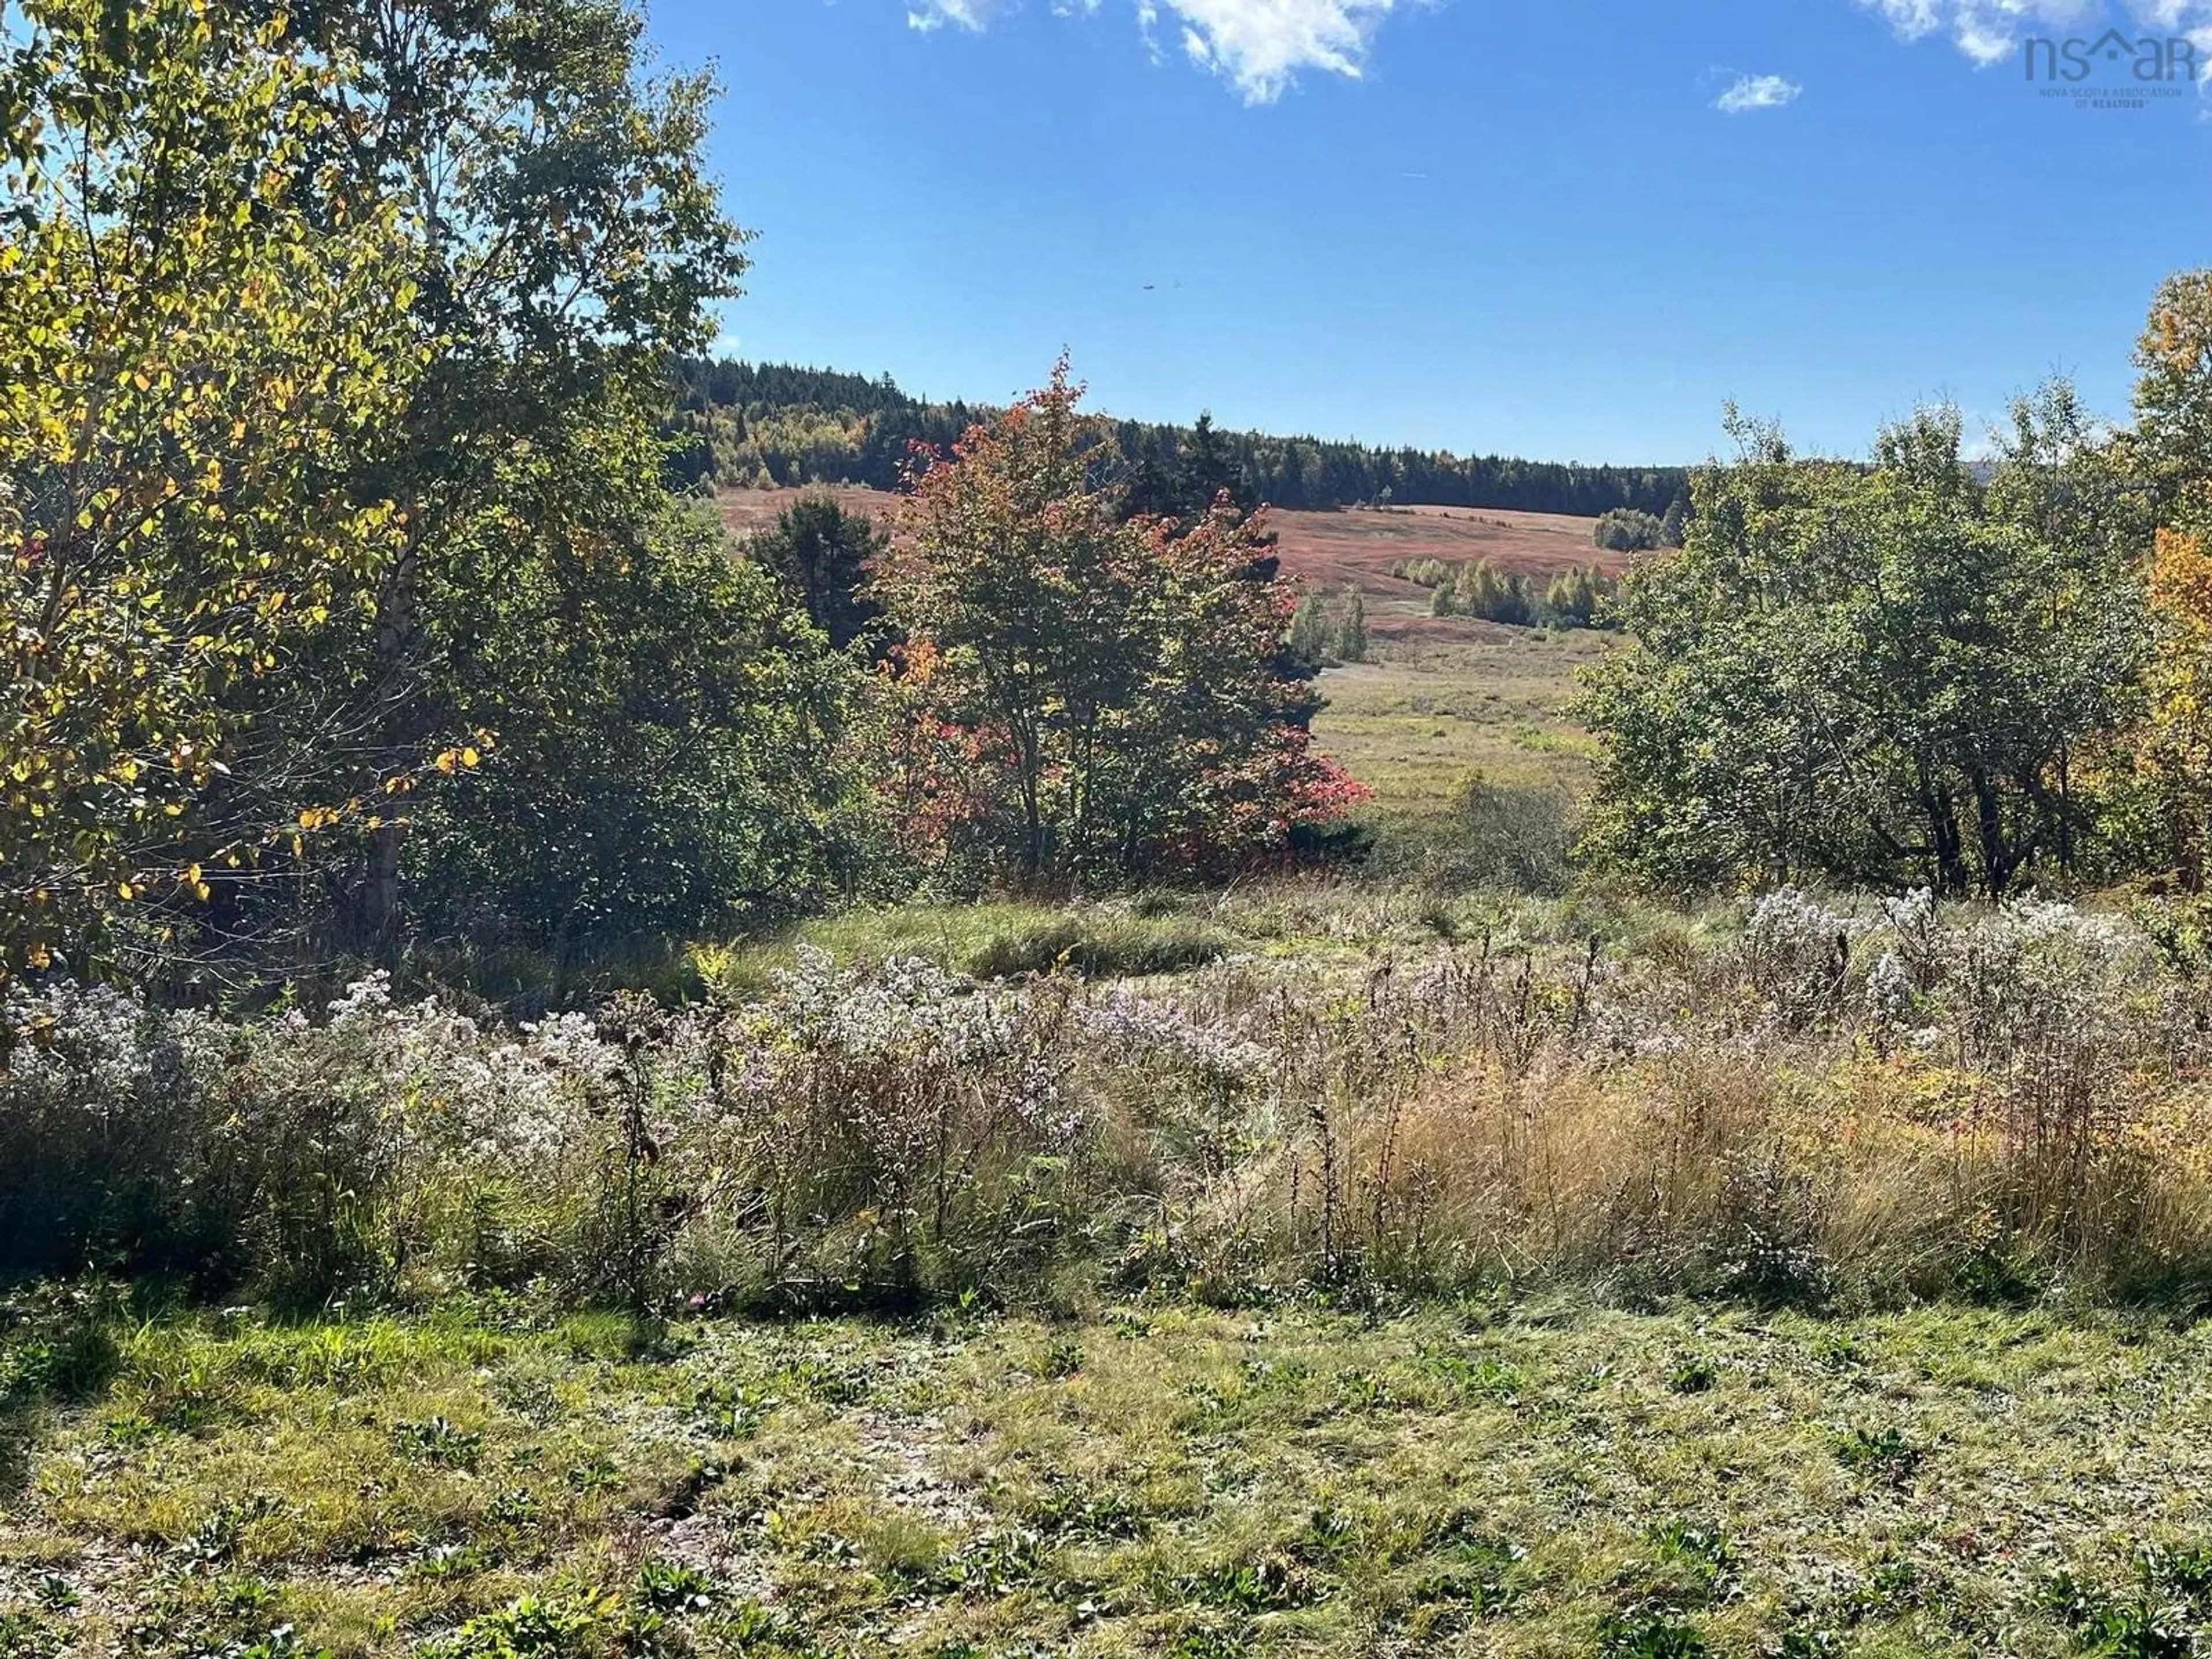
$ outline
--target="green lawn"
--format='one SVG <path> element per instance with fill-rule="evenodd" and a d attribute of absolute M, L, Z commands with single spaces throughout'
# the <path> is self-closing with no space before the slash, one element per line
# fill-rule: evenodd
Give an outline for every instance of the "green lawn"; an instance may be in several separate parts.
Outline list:
<path fill-rule="evenodd" d="M 1628 1312 L 1581 1302 L 1498 1303 L 1370 1318 L 1310 1310 L 1111 1309 L 1066 1324 L 949 1313 L 924 1322 L 691 1323 L 640 1355 L 614 1318 L 500 1328 L 481 1315 L 273 1327 L 241 1314 L 125 1327 L 116 1352 L 15 1340 L 8 1370 L 19 1406 L 0 1545 L 0 1652 L 161 1655 L 465 1654 L 1754 1654 L 2185 1653 L 2212 1582 L 2212 1328 L 1958 1309 L 1840 1321 L 1717 1309 Z"/>

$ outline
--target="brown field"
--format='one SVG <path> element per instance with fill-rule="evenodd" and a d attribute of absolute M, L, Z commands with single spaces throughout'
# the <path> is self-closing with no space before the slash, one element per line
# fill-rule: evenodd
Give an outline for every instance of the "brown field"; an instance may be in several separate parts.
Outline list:
<path fill-rule="evenodd" d="M 1371 595 L 1418 598 L 1425 604 L 1427 592 L 1390 575 L 1398 561 L 1427 557 L 1468 563 L 1487 558 L 1502 568 L 1546 578 L 1570 567 L 1595 563 L 1618 568 L 1623 558 L 1592 544 L 1593 518 L 1498 509 L 1418 506 L 1374 509 L 1272 513 L 1268 520 L 1279 532 L 1285 565 L 1306 579 L 1335 586 L 1355 582 Z"/>
<path fill-rule="evenodd" d="M 1620 568 L 1623 558 L 1593 546 L 1590 518 L 1509 510 L 1426 507 L 1270 514 L 1286 570 L 1330 590 L 1356 585 L 1366 598 L 1374 660 L 1330 669 L 1320 684 L 1330 702 L 1313 727 L 1320 745 L 1375 791 L 1377 809 L 1392 817 L 1440 811 L 1471 771 L 1504 780 L 1554 779 L 1579 793 L 1588 782 L 1591 739 L 1562 714 L 1577 668 L 1611 647 L 1611 636 L 1510 627 L 1472 619 L 1430 616 L 1430 591 L 1390 574 L 1397 561 L 1426 557 L 1468 562 L 1486 558 L 1540 580 L 1577 563 Z M 726 523 L 742 533 L 763 527 L 808 489 L 725 491 L 719 501 Z M 847 508 L 889 519 L 897 499 L 890 493 L 842 485 L 829 491 Z"/>
<path fill-rule="evenodd" d="M 1416 600 L 1425 609 L 1427 591 L 1391 575 L 1394 563 L 1426 556 L 1450 562 L 1492 561 L 1506 568 L 1546 578 L 1571 566 L 1596 563 L 1616 568 L 1623 559 L 1592 545 L 1592 518 L 1497 509 L 1407 506 L 1396 507 L 1318 512 L 1270 511 L 1267 521 L 1279 533 L 1285 566 L 1301 578 L 1334 587 L 1356 583 L 1371 598 Z M 725 520 L 741 532 L 764 527 L 788 504 L 817 489 L 726 490 L 719 499 Z M 838 486 L 827 490 L 848 508 L 888 518 L 895 510 L 896 495 L 862 487 Z"/>
<path fill-rule="evenodd" d="M 898 498 L 895 494 L 864 487 L 839 485 L 753 489 L 727 489 L 719 492 L 716 501 L 726 526 L 742 535 L 768 528 L 784 509 L 803 498 L 827 494 L 835 497 L 842 507 L 888 520 L 894 516 Z"/>

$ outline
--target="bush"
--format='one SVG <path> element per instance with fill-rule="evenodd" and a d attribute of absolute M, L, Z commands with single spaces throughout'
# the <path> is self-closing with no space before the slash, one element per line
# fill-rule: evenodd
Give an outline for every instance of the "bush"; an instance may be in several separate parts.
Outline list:
<path fill-rule="evenodd" d="M 1645 550 L 1661 546 L 1666 541 L 1666 527 L 1662 519 L 1637 508 L 1613 508 L 1601 515 L 1593 529 L 1593 544 L 1614 552 Z"/>
<path fill-rule="evenodd" d="M 982 978 L 1003 978 L 1026 973 L 1048 973 L 1065 969 L 1095 977 L 1133 976 L 1174 973 L 1215 961 L 1227 953 L 1230 941 L 1220 932 L 1185 917 L 1083 918 L 1056 916 L 989 935 L 962 963 L 967 971 Z"/>
<path fill-rule="evenodd" d="M 1431 894 L 1489 889 L 1523 894 L 1559 894 L 1567 887 L 1578 814 L 1572 797 L 1552 781 L 1498 780 L 1477 770 L 1462 781 L 1446 813 L 1386 823 L 1373 831 L 1373 845 L 1359 852 L 1370 870 L 1389 878 L 1417 884 Z"/>
<path fill-rule="evenodd" d="M 1073 980 L 994 988 L 913 959 L 842 971 L 805 950 L 758 1001 L 668 1013 L 636 997 L 508 1029 L 485 1025 L 434 1000 L 399 1006 L 380 974 L 358 982 L 315 1024 L 297 1012 L 228 1029 L 201 1015 L 165 1013 L 109 991 L 58 985 L 6 1005 L 7 1069 L 0 1073 L 0 1213 L 11 1272 L 69 1272 L 90 1261 L 193 1274 L 211 1287 L 251 1282 L 287 1300 L 318 1300 L 342 1289 L 515 1285 L 539 1279 L 578 1301 L 657 1304 L 680 1278 L 745 1298 L 854 1292 L 905 1297 L 959 1285 L 1030 1283 L 1111 1212 L 1118 1185 L 1095 1184 L 1116 1158 L 1105 1116 L 1110 1090 L 1067 1087 L 1109 1026 L 1127 1054 L 1142 1023 L 1125 997 L 1093 1008 Z M 1218 953 L 1218 943 L 1183 921 L 1132 921 L 1109 949 L 1121 961 L 1171 964 Z"/>
<path fill-rule="evenodd" d="M 1498 782 L 1477 771 L 1462 784 L 1453 803 L 1452 822 L 1459 837 L 1460 867 L 1477 881 L 1532 893 L 1553 893 L 1564 890 L 1575 832 L 1576 810 L 1571 798 L 1556 782 Z"/>

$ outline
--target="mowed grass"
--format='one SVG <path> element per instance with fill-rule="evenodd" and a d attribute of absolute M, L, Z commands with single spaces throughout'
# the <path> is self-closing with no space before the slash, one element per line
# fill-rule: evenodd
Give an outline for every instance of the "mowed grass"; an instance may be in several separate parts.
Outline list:
<path fill-rule="evenodd" d="M 687 1323 L 640 1351 L 617 1319 L 511 1330 L 464 1315 L 274 1327 L 240 1315 L 156 1322 L 125 1336 L 112 1375 L 64 1402 L 19 1407 L 0 1542 L 0 1650 L 13 1654 L 521 1654 L 1614 1655 L 2185 1653 L 2212 1576 L 2212 1328 L 1960 1308 L 1844 1321 L 1719 1308 L 1648 1310 L 1500 1299 L 1389 1316 L 1130 1305 L 1062 1322 L 948 1313 L 922 1322 Z M 2178 1646 L 2094 1644 L 2126 1629 L 2175 1631 Z"/>

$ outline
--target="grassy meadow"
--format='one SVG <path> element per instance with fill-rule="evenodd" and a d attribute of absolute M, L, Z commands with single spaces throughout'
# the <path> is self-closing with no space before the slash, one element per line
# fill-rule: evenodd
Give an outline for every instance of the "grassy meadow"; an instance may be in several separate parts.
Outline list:
<path fill-rule="evenodd" d="M 459 1304 L 417 1316 L 268 1325 L 240 1314 L 155 1316 L 78 1361 L 63 1399 L 22 1421 L 0 1547 L 7 1651 L 200 1654 L 1203 1655 L 2181 1654 L 2212 1590 L 2206 1334 L 2163 1321 L 1935 1308 L 1840 1320 L 1696 1305 L 1624 1310 L 1574 1299 L 1492 1297 L 1421 1307 L 1103 1305 L 1054 1322 L 948 1309 L 915 1322 L 687 1320 L 641 1334 L 611 1319 L 531 1320 L 518 1308 Z"/>
<path fill-rule="evenodd" d="M 516 1055 L 478 1024 L 376 1006 L 234 1045 L 198 1107 L 217 1146 L 258 1097 L 370 1077 L 356 1134 L 471 1089 L 495 1089 L 492 1114 L 556 1114 L 508 1153 L 392 1142 L 386 1200 L 320 1218 L 392 1271 L 374 1293 L 231 1304 L 187 1283 L 22 1282 L 0 1306 L 0 1656 L 256 1659 L 585 1659 L 588 1656 L 1463 1656 L 2185 1655 L 2212 1617 L 2212 1328 L 2195 1320 L 2212 1284 L 2212 1117 L 2197 1083 L 2204 984 L 2113 919 L 2034 909 L 2008 917 L 1808 900 L 1675 911 L 1592 887 L 1491 886 L 1455 857 L 1559 835 L 1589 776 L 1589 744 L 1560 707 L 1607 636 L 1437 618 L 1382 576 L 1370 587 L 1371 658 L 1327 672 L 1318 741 L 1373 790 L 1371 872 L 1071 902 L 918 903 L 825 915 L 776 937 L 694 945 L 676 991 L 703 1011 L 643 1041 L 769 1071 L 756 1115 L 704 1136 L 613 1115 L 597 1083 L 547 1105 L 575 1030 Z M 848 1122 L 925 1100 L 950 1125 L 867 1190 L 973 1180 L 1002 1200 L 894 1235 L 836 1179 Z M 975 1043 L 1013 1029 L 1091 1120 L 1079 1136 L 1010 1140 Z M 650 1212 L 690 1183 L 799 1215 L 797 1255 L 762 1255 L 745 1221 Z M 843 1000 L 909 1035 L 787 1039 Z M 149 1145 L 125 1089 L 101 1156 Z M 133 1038 L 160 1065 L 197 1027 Z M 920 1028 L 965 1019 L 949 1060 Z M 590 1275 L 635 1247 L 636 1279 Z"/>
<path fill-rule="evenodd" d="M 1318 744 L 1374 793 L 1373 811 L 1383 820 L 1419 819 L 1449 805 L 1471 773 L 1508 784 L 1557 783 L 1572 791 L 1587 785 L 1591 740 L 1561 714 L 1562 705 L 1573 692 L 1573 670 L 1609 647 L 1607 635 L 1587 630 L 1549 631 L 1454 619 L 1415 627 L 1384 612 L 1370 660 L 1326 671 L 1319 685 L 1329 702 L 1313 726 Z"/>

